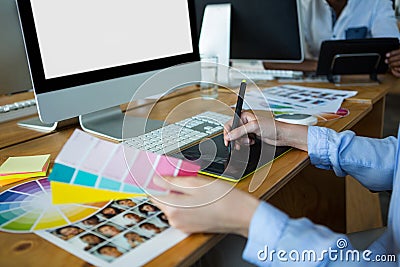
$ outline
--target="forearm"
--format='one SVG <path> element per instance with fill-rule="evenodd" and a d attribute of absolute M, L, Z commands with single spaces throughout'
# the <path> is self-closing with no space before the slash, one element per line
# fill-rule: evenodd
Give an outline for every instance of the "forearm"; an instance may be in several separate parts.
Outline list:
<path fill-rule="evenodd" d="M 386 190 L 391 189 L 394 169 L 395 158 L 397 143 L 397 139 L 393 137 L 382 139 L 377 139 L 362 137 L 357 137 L 354 132 L 348 131 L 337 133 L 331 129 L 320 127 L 309 127 L 308 132 L 308 151 L 312 164 L 323 169 L 333 169 L 338 176 L 351 175 L 368 188 L 374 190 Z"/>
<path fill-rule="evenodd" d="M 308 151 L 307 142 L 308 142 L 307 137 L 308 139 L 308 126 L 291 124 L 279 122 L 276 122 L 277 136 L 277 145 L 282 146 L 290 146 L 304 151 Z"/>

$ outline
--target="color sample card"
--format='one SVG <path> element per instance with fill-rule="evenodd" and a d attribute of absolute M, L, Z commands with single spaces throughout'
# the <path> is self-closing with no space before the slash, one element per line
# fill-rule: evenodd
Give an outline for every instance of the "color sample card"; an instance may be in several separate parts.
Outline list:
<path fill-rule="evenodd" d="M 168 220 L 164 214 L 146 198 L 142 197 L 136 197 L 112 201 L 90 217 L 79 221 L 73 224 L 55 229 L 35 232 L 38 235 L 65 250 L 96 266 L 143 266 L 144 264 L 187 237 L 187 235 L 169 226 Z"/>
<path fill-rule="evenodd" d="M 154 176 L 191 176 L 196 175 L 200 168 L 197 165 L 174 158 L 139 150 L 132 148 L 125 144 L 117 144 L 99 139 L 79 130 L 75 131 L 66 143 L 56 159 L 49 180 L 56 182 L 79 186 L 83 188 L 91 188 L 134 194 L 154 194 L 167 193 L 167 191 L 159 187 L 153 183 Z"/>
<path fill-rule="evenodd" d="M 0 193 L 0 229 L 5 232 L 26 233 L 38 230 L 49 229 L 67 225 L 88 217 L 97 212 L 109 203 L 76 204 L 68 205 L 52 205 L 51 200 L 51 196 L 50 183 L 47 178 L 40 179 L 20 184 Z"/>
<path fill-rule="evenodd" d="M 40 155 L 36 156 L 31 156 L 11 157 L 6 160 L 0 167 L 0 186 L 2 186 L 19 181 L 20 180 L 33 177 L 37 177 L 46 176 L 47 171 L 49 164 L 50 159 L 50 155 Z"/>
<path fill-rule="evenodd" d="M 50 182 L 52 194 L 52 203 L 55 204 L 81 203 L 109 201 L 111 199 L 118 199 L 129 198 L 144 195 L 142 194 L 128 193 L 92 188 L 88 187 L 69 184 L 52 181 Z"/>

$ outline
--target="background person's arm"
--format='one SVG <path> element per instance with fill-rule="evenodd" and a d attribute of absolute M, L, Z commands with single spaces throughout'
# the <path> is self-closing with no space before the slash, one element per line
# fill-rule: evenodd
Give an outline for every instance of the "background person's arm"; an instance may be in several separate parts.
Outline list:
<path fill-rule="evenodd" d="M 400 38 L 399 30 L 396 17 L 392 6 L 392 1 L 387 0 L 383 1 L 376 1 L 374 14 L 375 14 L 371 27 L 371 34 L 373 38 L 382 37 L 395 37 Z M 400 77 L 400 48 L 390 52 L 386 56 L 386 63 L 389 64 L 392 74 L 397 77 Z"/>

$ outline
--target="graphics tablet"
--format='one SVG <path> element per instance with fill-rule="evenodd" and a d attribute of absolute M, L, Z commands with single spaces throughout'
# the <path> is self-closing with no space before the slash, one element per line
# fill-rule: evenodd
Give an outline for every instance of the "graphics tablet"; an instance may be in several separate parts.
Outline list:
<path fill-rule="evenodd" d="M 288 147 L 277 147 L 264 143 L 257 139 L 254 145 L 247 147 L 242 146 L 240 150 L 236 150 L 229 156 L 228 150 L 223 141 L 223 133 L 210 139 L 204 139 L 203 141 L 196 145 L 183 150 L 179 153 L 174 154 L 170 156 L 193 161 L 201 166 L 199 173 L 210 176 L 236 182 L 252 174 L 258 169 L 284 154 L 292 148 Z"/>

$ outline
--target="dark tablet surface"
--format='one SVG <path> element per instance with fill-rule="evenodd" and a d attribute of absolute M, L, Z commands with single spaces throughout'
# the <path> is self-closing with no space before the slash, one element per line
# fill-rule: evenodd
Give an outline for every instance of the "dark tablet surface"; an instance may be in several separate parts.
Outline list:
<path fill-rule="evenodd" d="M 369 39 L 337 40 L 324 41 L 321 46 L 317 70 L 317 75 L 335 75 L 358 74 L 385 73 L 389 66 L 384 62 L 386 57 L 386 53 L 399 48 L 399 40 L 396 38 L 371 38 Z"/>
<path fill-rule="evenodd" d="M 257 139 L 254 145 L 247 147 L 243 147 L 239 150 L 234 150 L 229 159 L 229 155 L 227 147 L 223 144 L 223 133 L 210 139 L 206 139 L 196 145 L 183 150 L 179 153 L 171 155 L 172 156 L 193 161 L 201 166 L 201 171 L 198 173 L 231 181 L 238 181 L 248 176 L 253 173 L 259 168 L 271 162 L 291 149 L 290 147 L 277 147 L 264 143 Z"/>

